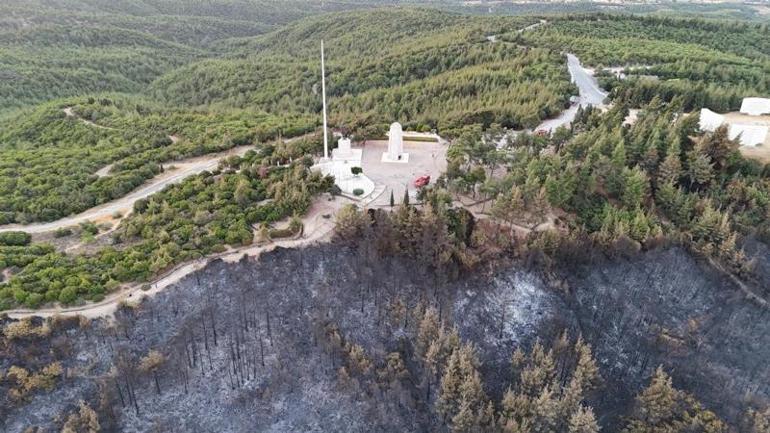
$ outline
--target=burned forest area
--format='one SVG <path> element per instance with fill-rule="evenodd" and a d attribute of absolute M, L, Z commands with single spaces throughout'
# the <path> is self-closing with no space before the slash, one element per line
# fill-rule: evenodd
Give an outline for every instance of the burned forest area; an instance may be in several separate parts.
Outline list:
<path fill-rule="evenodd" d="M 734 281 L 678 247 L 652 249 L 632 259 L 603 259 L 565 268 L 557 276 L 536 265 L 513 263 L 445 278 L 415 259 L 399 256 L 371 258 L 361 243 L 350 245 L 322 244 L 302 249 L 281 249 L 236 263 L 216 262 L 141 303 L 124 303 L 113 320 L 72 318 L 6 320 L 0 367 L 20 366 L 29 374 L 13 390 L 5 380 L 0 415 L 0 431 L 55 431 L 70 426 L 96 425 L 103 431 L 221 432 L 232 431 L 380 432 L 445 431 L 460 424 L 471 388 L 483 395 L 476 424 L 481 424 L 484 410 L 498 427 L 530 422 L 513 412 L 528 394 L 542 406 L 546 398 L 563 405 L 579 375 L 583 380 L 572 421 L 589 409 L 603 431 L 622 431 L 626 426 L 641 393 L 661 366 L 670 376 L 674 387 L 690 394 L 729 425 L 740 425 L 748 408 L 770 399 L 770 366 L 761 360 L 770 356 L 770 324 L 766 308 L 746 300 Z M 536 385 L 538 368 L 549 363 L 554 385 Z M 453 390 L 449 375 L 467 370 L 473 378 Z M 454 391 L 460 402 L 450 401 Z"/>

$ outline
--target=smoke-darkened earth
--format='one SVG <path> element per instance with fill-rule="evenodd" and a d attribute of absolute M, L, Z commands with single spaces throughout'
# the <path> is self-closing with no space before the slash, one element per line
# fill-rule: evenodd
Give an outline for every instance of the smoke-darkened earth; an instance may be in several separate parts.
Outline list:
<path fill-rule="evenodd" d="M 374 268 L 365 268 L 356 251 L 324 245 L 302 250 L 278 250 L 255 261 L 247 259 L 233 265 L 219 261 L 133 308 L 123 308 L 112 325 L 101 321 L 80 327 L 77 321 L 61 321 L 50 337 L 8 347 L 0 368 L 22 364 L 32 369 L 57 359 L 64 363 L 66 379 L 50 393 L 38 393 L 22 405 L 3 401 L 2 431 L 21 432 L 33 425 L 53 428 L 57 415 L 73 412 L 76 402 L 83 399 L 99 412 L 103 430 L 132 432 L 159 431 L 200 432 L 245 431 L 431 431 L 439 424 L 426 405 L 434 405 L 435 393 L 427 397 L 415 379 L 383 392 L 363 382 L 342 385 L 337 373 L 342 362 L 329 347 L 329 328 L 332 324 L 345 340 L 361 345 L 372 359 L 381 360 L 394 350 L 407 354 L 413 351 L 409 337 L 416 331 L 407 314 L 398 314 L 428 303 L 438 309 L 443 319 L 456 326 L 462 339 L 477 345 L 488 394 L 498 400 L 510 382 L 510 358 L 515 347 L 530 347 L 538 339 L 549 343 L 566 329 L 572 337 L 581 334 L 592 346 L 603 379 L 599 390 L 588 398 L 605 430 L 614 431 L 636 395 L 660 364 L 671 374 L 675 385 L 698 396 L 708 408 L 729 421 L 740 415 L 747 398 L 767 403 L 770 398 L 770 327 L 767 310 L 745 299 L 731 281 L 678 248 L 650 251 L 633 260 L 607 260 L 567 271 L 557 289 L 536 272 L 512 264 L 495 274 L 471 274 L 447 284 L 408 259 L 384 259 Z M 166 359 L 153 375 L 136 368 L 141 358 L 154 348 Z M 415 369 L 407 355 L 407 369 Z"/>

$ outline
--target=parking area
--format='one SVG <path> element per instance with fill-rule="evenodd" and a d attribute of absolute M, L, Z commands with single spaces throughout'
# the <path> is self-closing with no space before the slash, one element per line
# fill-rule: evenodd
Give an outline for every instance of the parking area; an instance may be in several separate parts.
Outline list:
<path fill-rule="evenodd" d="M 404 145 L 404 152 L 409 154 L 408 163 L 394 163 L 382 162 L 382 154 L 387 150 L 388 142 L 377 140 L 365 141 L 362 146 L 363 152 L 361 164 L 365 175 L 373 181 L 375 185 L 385 187 L 380 194 L 371 201 L 370 206 L 389 206 L 391 190 L 397 203 L 401 201 L 406 187 L 408 187 L 411 195 L 417 194 L 413 182 L 418 176 L 430 175 L 432 183 L 442 173 L 446 170 L 447 164 L 446 159 L 447 143 L 420 141 L 409 141 L 405 136 Z"/>

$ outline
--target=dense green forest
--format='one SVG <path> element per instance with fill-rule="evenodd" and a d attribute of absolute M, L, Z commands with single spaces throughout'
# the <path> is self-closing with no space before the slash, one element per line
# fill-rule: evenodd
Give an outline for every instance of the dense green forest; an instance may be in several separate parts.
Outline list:
<path fill-rule="evenodd" d="M 507 35 L 510 40 L 575 53 L 584 64 L 595 66 L 602 77 L 601 83 L 612 92 L 611 97 L 626 100 L 637 106 L 650 102 L 656 95 L 667 102 L 678 96 L 684 96 L 684 109 L 688 111 L 706 106 L 718 111 L 738 110 L 743 96 L 766 95 L 770 90 L 770 28 L 767 24 L 731 23 L 707 21 L 700 19 L 683 19 L 600 15 L 559 18 L 531 32 Z M 633 67 L 626 80 L 616 79 L 610 74 L 601 74 L 601 68 L 609 66 Z"/>
<path fill-rule="evenodd" d="M 629 254 L 669 241 L 679 242 L 706 256 L 715 258 L 732 272 L 750 278 L 752 265 L 739 246 L 746 235 L 770 239 L 770 169 L 755 161 L 744 159 L 738 151 L 739 143 L 728 138 L 726 127 L 705 135 L 697 130 L 697 115 L 683 115 L 681 98 L 677 103 L 667 104 L 657 99 L 645 107 L 634 126 L 624 125 L 628 107 L 619 105 L 604 113 L 594 109 L 580 110 L 572 130 L 562 129 L 551 138 L 520 135 L 504 151 L 488 145 L 491 132 L 469 131 L 453 144 L 446 185 L 452 191 L 495 199 L 489 210 L 502 227 L 513 227 L 518 220 L 538 224 L 560 214 L 566 230 L 545 232 L 534 239 L 536 247 L 557 255 L 574 253 L 576 244 Z"/>
<path fill-rule="evenodd" d="M 557 53 L 489 42 L 484 36 L 518 30 L 538 21 L 532 18 L 479 18 L 421 10 L 409 11 L 380 10 L 375 12 L 351 13 L 305 20 L 261 37 L 223 41 L 219 49 L 230 53 L 228 58 L 195 63 L 162 77 L 151 86 L 152 95 L 169 103 L 237 107 L 258 105 L 271 112 L 318 112 L 320 105 L 317 86 L 319 48 L 321 39 L 326 41 L 328 62 L 330 109 L 333 123 L 355 128 L 400 121 L 410 127 L 436 129 L 449 136 L 462 125 L 498 123 L 511 128 L 531 127 L 565 108 L 572 92 L 562 59 Z"/>
<path fill-rule="evenodd" d="M 315 127 L 315 119 L 288 115 L 279 117 L 256 111 L 218 112 L 166 109 L 137 98 L 119 95 L 108 95 L 100 97 L 74 99 L 46 104 L 20 116 L 0 131 L 0 224 L 55 220 L 123 196 L 162 171 L 162 163 L 271 140 L 281 134 L 288 136 L 299 135 Z M 96 171 L 110 164 L 112 169 L 104 176 L 97 176 Z M 67 116 L 62 107 L 71 108 L 73 116 Z"/>
<path fill-rule="evenodd" d="M 276 26 L 316 13 L 370 6 L 371 2 L 320 3 L 297 0 L 272 1 L 268 0 L 218 0 L 214 2 L 165 1 L 161 0 L 125 1 L 100 0 L 26 1 L 10 0 L 0 3 L 0 114 L 24 106 L 56 98 L 108 91 L 138 93 L 159 76 L 189 62 L 220 54 L 213 46 L 214 42 L 229 38 L 253 36 L 271 30 Z"/>
<path fill-rule="evenodd" d="M 0 171 L 0 224 L 55 220 L 124 195 L 161 171 L 161 163 L 267 140 L 300 134 L 315 126 L 320 108 L 318 58 L 318 41 L 327 38 L 333 124 L 376 135 L 395 118 L 416 129 L 436 129 L 451 137 L 462 125 L 496 123 L 513 128 L 530 127 L 564 109 L 572 92 L 561 56 L 550 51 L 489 43 L 484 35 L 513 31 L 536 21 L 530 18 L 483 19 L 423 10 L 405 12 L 388 10 L 309 19 L 260 38 L 228 39 L 205 48 L 191 48 L 121 28 L 103 33 L 97 29 L 73 30 L 55 23 L 19 33 L 11 30 L 3 41 L 29 56 L 28 44 L 44 46 L 59 33 L 64 36 L 58 40 L 89 51 L 114 53 L 116 75 L 128 86 L 85 78 L 86 88 L 65 80 L 59 86 L 32 75 L 27 77 L 34 89 L 28 98 L 14 94 L 30 90 L 24 86 L 7 82 L 14 92 L 0 92 L 19 103 L 66 94 L 108 89 L 135 92 L 145 89 L 148 96 L 103 94 L 55 101 L 22 111 L 0 125 Z M 228 53 L 227 58 L 204 60 L 176 70 L 154 81 L 148 88 L 145 84 L 170 66 L 135 69 L 144 77 L 126 81 L 124 75 L 133 73 L 122 54 L 124 49 L 134 50 L 151 42 L 156 45 L 146 51 L 154 55 L 167 51 L 174 62 L 206 55 L 206 50 Z M 79 69 L 83 59 L 67 55 L 71 62 L 59 65 L 70 74 Z M 95 176 L 96 171 L 113 163 L 109 176 Z M 52 71 L 40 64 L 34 72 L 46 74 Z M 171 134 L 179 138 L 178 144 L 168 141 Z M 63 113 L 68 106 L 74 115 Z"/>

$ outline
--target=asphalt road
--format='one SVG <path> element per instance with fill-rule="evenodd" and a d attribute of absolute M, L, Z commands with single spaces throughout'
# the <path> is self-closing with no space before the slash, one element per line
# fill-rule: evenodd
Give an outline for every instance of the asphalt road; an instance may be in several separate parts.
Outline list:
<path fill-rule="evenodd" d="M 578 86 L 579 92 L 580 104 L 584 106 L 589 105 L 601 105 L 608 94 L 600 88 L 595 77 L 587 72 L 582 66 L 578 58 L 572 54 L 567 54 L 568 66 L 572 81 Z"/>
<path fill-rule="evenodd" d="M 568 68 L 572 82 L 576 84 L 579 90 L 578 100 L 556 118 L 544 120 L 535 130 L 553 131 L 560 126 L 568 126 L 574 120 L 579 106 L 585 107 L 590 105 L 597 106 L 602 105 L 604 100 L 609 95 L 600 88 L 595 77 L 583 68 L 578 58 L 575 55 L 567 53 Z"/>

